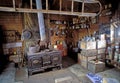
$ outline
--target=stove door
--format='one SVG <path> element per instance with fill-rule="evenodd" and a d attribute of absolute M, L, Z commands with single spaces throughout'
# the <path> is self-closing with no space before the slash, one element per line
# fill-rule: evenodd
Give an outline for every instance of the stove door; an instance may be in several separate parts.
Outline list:
<path fill-rule="evenodd" d="M 52 55 L 51 53 L 51 58 L 53 66 L 54 65 L 61 64 L 61 54 L 59 53 L 53 53 Z"/>
<path fill-rule="evenodd" d="M 30 59 L 31 67 L 34 68 L 41 68 L 42 66 L 42 58 L 40 57 L 34 57 Z"/>
<path fill-rule="evenodd" d="M 49 54 L 45 54 L 47 55 L 42 56 L 43 64 L 43 66 L 46 66 L 51 65 L 51 56 Z"/>

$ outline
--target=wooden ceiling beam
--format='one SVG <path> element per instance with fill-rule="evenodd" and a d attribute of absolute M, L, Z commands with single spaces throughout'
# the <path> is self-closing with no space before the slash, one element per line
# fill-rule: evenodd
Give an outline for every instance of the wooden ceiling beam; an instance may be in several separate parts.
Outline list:
<path fill-rule="evenodd" d="M 72 0 L 78 2 L 83 2 L 84 1 L 84 3 L 98 3 L 100 1 L 93 0 Z"/>
<path fill-rule="evenodd" d="M 0 7 L 0 11 L 11 12 L 15 12 L 16 11 L 15 8 L 7 7 Z"/>
<path fill-rule="evenodd" d="M 30 8 L 29 9 L 25 8 L 16 8 L 15 5 L 15 0 L 13 0 L 13 7 L 12 8 L 10 7 L 0 7 L 0 11 L 16 12 L 21 12 L 36 13 L 40 12 L 44 13 L 55 14 L 70 15 L 85 16 L 95 16 L 99 14 L 100 14 L 100 13 L 102 9 L 102 7 L 99 1 L 87 0 L 72 0 L 71 3 L 71 11 L 62 11 L 62 0 L 58 0 L 60 5 L 59 8 L 59 10 L 49 10 L 48 7 L 48 0 L 46 0 L 46 9 L 44 10 L 45 9 L 40 10 L 36 9 L 32 9 L 32 3 L 33 5 L 32 1 L 34 0 L 30 0 Z M 84 12 L 84 9 L 85 5 L 84 4 L 86 3 L 98 3 L 100 5 L 100 9 L 98 13 L 88 13 Z M 82 12 L 74 12 L 74 3 L 75 1 L 80 2 L 82 1 Z"/>
<path fill-rule="evenodd" d="M 13 9 L 15 8 L 1 7 L 0 6 L 0 11 L 14 12 L 18 12 L 29 13 L 38 13 L 39 12 L 51 14 L 56 14 L 67 15 L 71 15 L 75 16 L 73 15 L 78 16 L 96 16 L 96 13 L 86 13 L 76 12 L 62 11 L 61 12 L 56 10 L 45 10 L 31 9 L 19 8 Z"/>

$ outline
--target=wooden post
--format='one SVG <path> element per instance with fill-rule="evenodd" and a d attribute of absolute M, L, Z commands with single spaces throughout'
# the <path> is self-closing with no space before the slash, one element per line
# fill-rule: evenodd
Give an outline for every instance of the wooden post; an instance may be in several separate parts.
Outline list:
<path fill-rule="evenodd" d="M 84 12 L 84 0 L 83 0 L 82 5 L 82 15 Z"/>
<path fill-rule="evenodd" d="M 15 0 L 13 0 L 13 7 L 15 10 Z"/>
<path fill-rule="evenodd" d="M 60 4 L 60 8 L 59 9 L 61 13 L 62 5 L 62 0 L 59 0 Z"/>
<path fill-rule="evenodd" d="M 71 12 L 73 13 L 74 3 L 74 1 L 72 0 Z"/>
<path fill-rule="evenodd" d="M 30 7 L 32 10 L 32 0 L 30 0 Z"/>
<path fill-rule="evenodd" d="M 46 10 L 48 10 L 48 0 L 46 0 Z"/>

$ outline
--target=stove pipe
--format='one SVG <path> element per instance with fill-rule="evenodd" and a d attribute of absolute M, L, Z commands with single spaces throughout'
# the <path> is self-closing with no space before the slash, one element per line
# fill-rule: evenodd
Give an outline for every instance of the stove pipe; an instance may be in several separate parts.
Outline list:
<path fill-rule="evenodd" d="M 38 18 L 39 30 L 41 41 L 47 40 L 46 39 L 45 29 L 44 20 L 43 13 L 39 12 L 38 13 Z M 40 0 L 36 0 L 36 5 L 37 9 L 41 10 L 40 9 L 42 10 L 42 1 Z"/>

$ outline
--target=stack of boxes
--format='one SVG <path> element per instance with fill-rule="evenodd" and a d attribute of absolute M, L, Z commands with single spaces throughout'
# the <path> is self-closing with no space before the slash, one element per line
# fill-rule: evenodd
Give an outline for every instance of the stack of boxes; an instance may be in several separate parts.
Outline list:
<path fill-rule="evenodd" d="M 105 67 L 105 63 L 100 61 L 101 59 L 105 59 L 105 50 L 106 46 L 105 35 L 101 34 L 103 35 L 100 35 L 100 40 L 92 41 L 88 41 L 84 42 L 86 41 L 81 42 L 81 46 L 80 44 L 82 50 L 81 53 L 78 54 L 78 63 L 82 64 L 80 65 L 94 73 L 103 71 Z"/>

